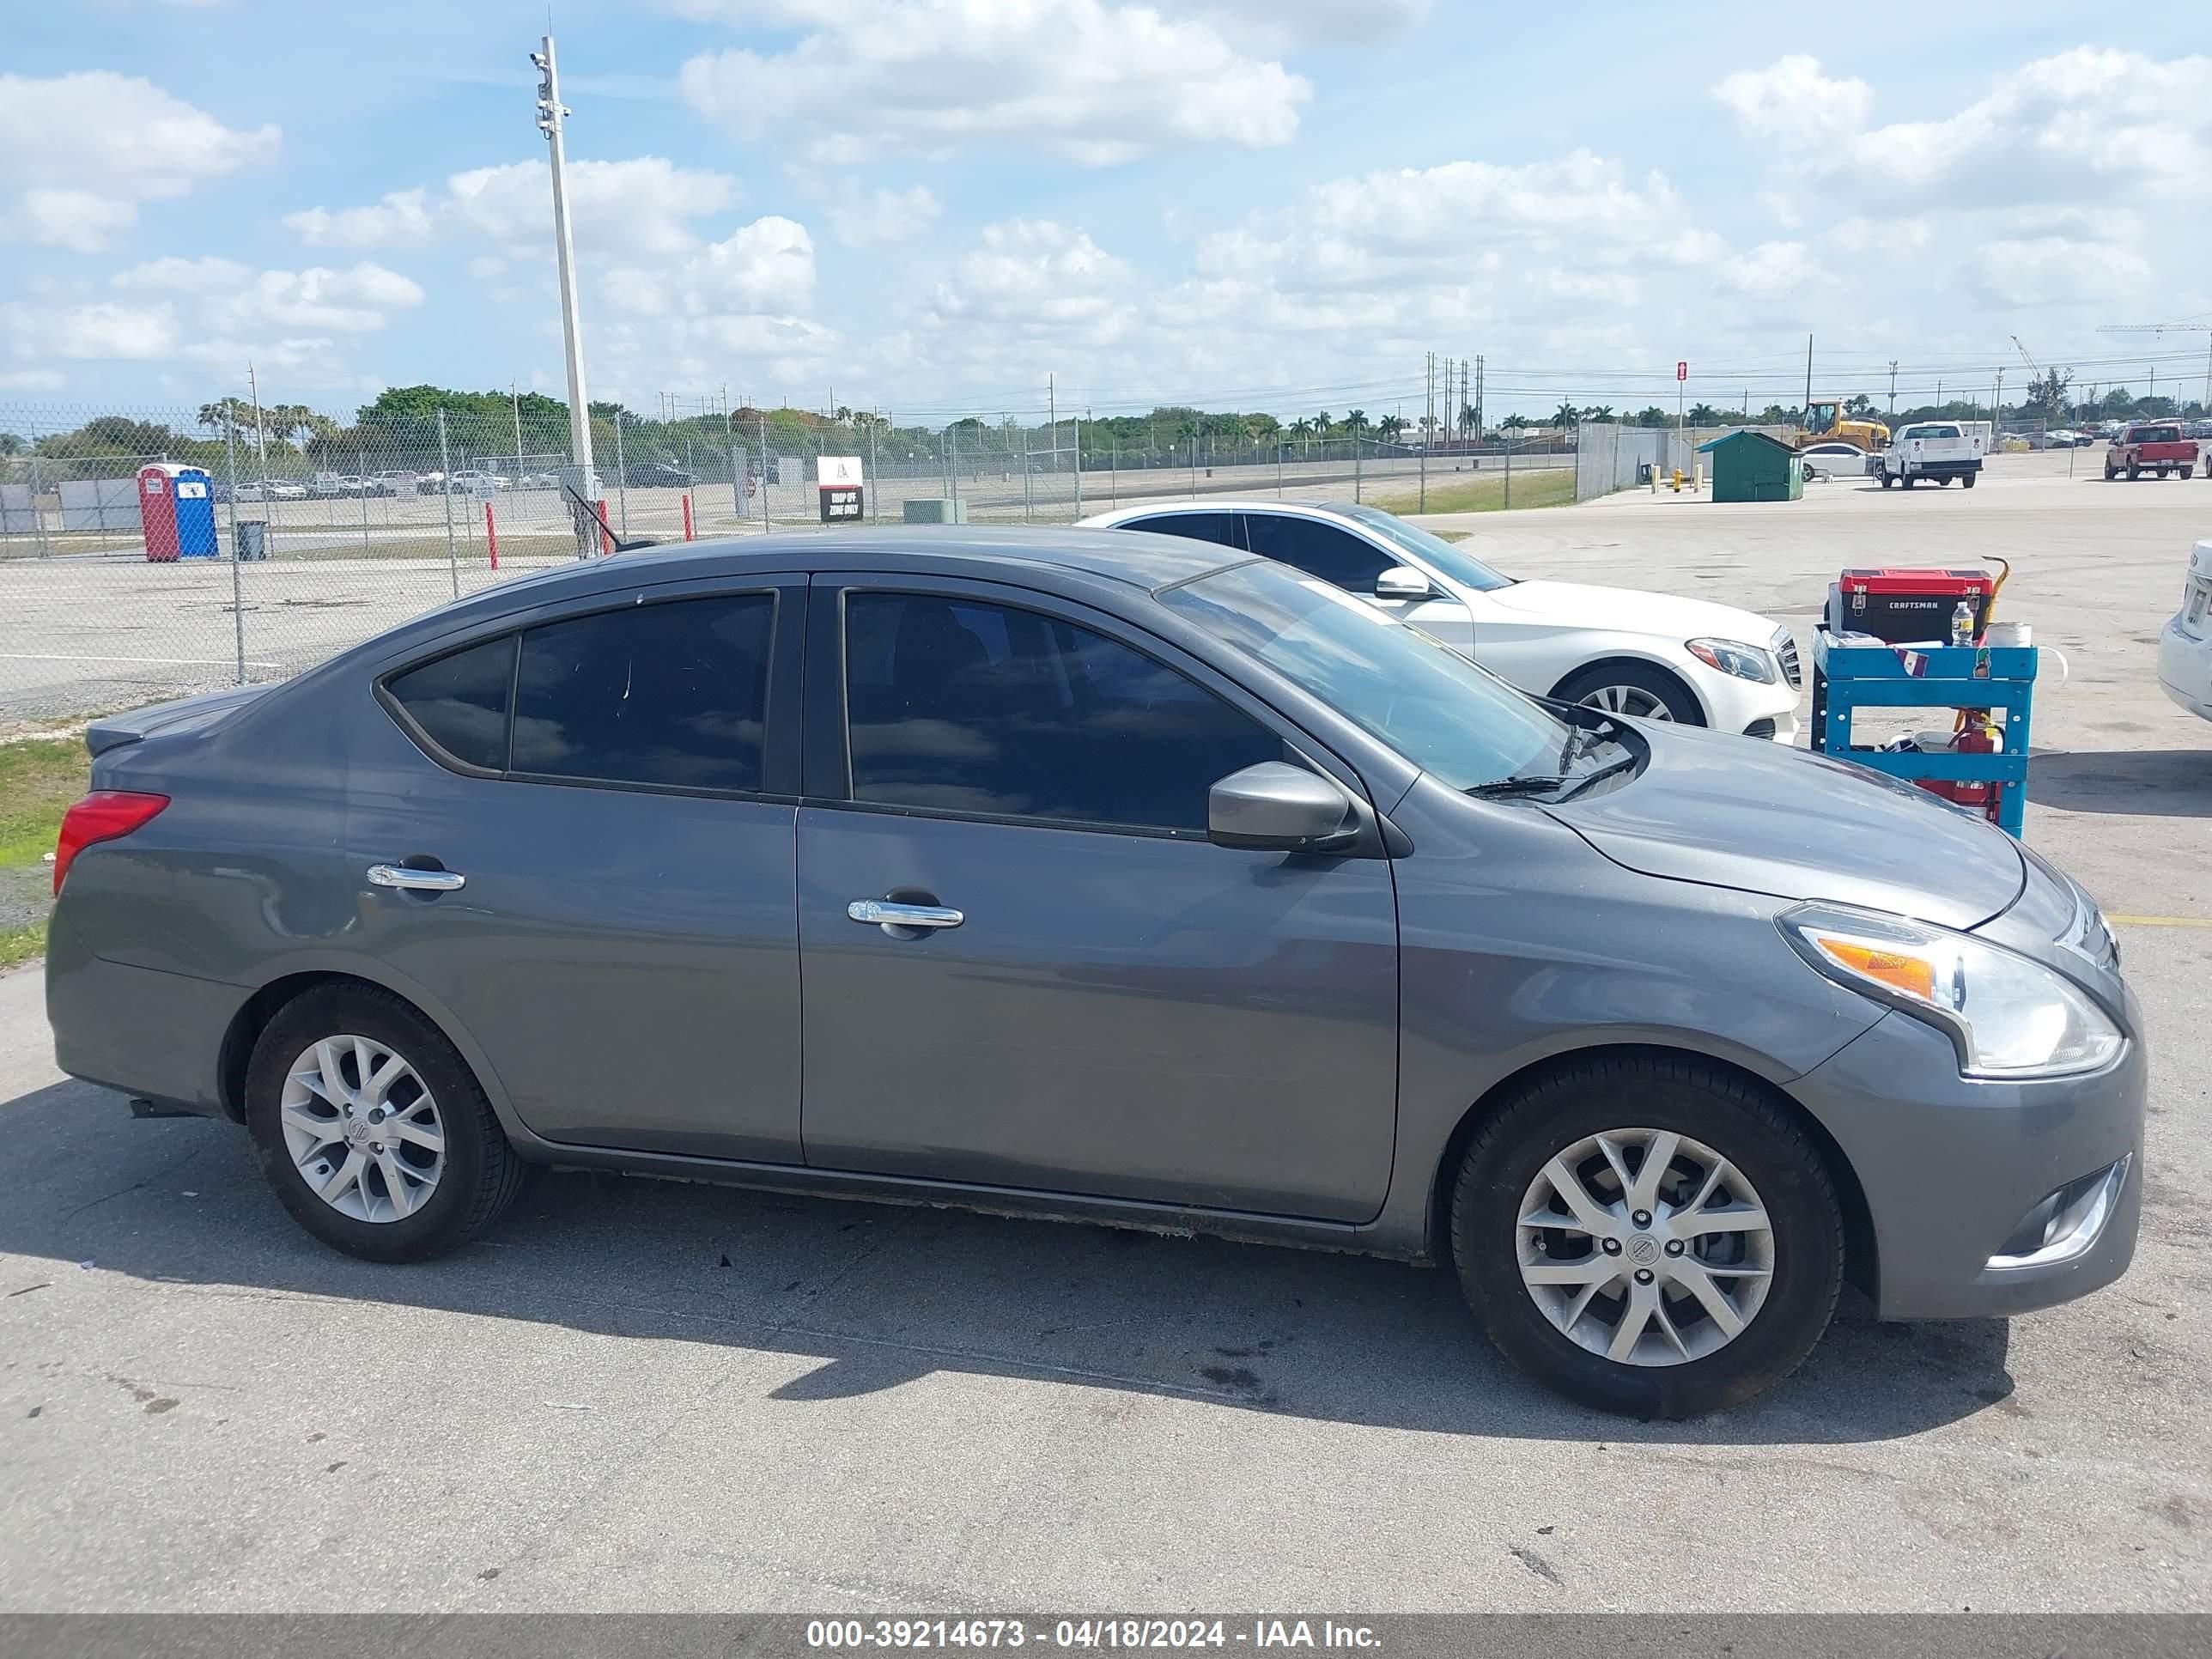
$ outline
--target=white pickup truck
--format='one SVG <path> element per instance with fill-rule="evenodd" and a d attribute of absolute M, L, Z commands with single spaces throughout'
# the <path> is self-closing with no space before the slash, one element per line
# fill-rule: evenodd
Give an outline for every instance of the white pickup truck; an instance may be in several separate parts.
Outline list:
<path fill-rule="evenodd" d="M 1930 422 L 1908 425 L 1897 433 L 1886 450 L 1868 459 L 1868 469 L 1886 489 L 1899 484 L 1907 489 L 1928 479 L 1947 486 L 1958 478 L 1970 489 L 1977 482 L 1988 442 L 1985 428 L 1980 422 Z"/>

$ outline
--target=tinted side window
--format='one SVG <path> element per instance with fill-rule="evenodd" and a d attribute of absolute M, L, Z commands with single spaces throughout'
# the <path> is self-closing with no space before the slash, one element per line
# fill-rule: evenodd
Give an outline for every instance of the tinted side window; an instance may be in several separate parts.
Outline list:
<path fill-rule="evenodd" d="M 846 600 L 848 709 L 854 799 L 863 801 L 1017 817 L 1203 832 L 1210 785 L 1247 765 L 1284 758 L 1283 744 L 1263 727 L 1180 673 L 1094 631 L 1030 611 L 930 595 L 854 592 Z"/>
<path fill-rule="evenodd" d="M 1237 546 L 1233 514 L 1224 512 L 1200 512 L 1162 514 L 1132 521 L 1121 528 L 1175 536 L 1228 546 Z"/>
<path fill-rule="evenodd" d="M 507 766 L 508 699 L 516 641 L 508 635 L 424 664 L 390 678 L 386 688 L 430 739 L 450 757 L 466 764 L 495 771 Z"/>
<path fill-rule="evenodd" d="M 540 627 L 523 635 L 517 681 L 512 769 L 517 772 L 548 776 L 732 790 L 761 789 L 769 650 L 775 602 L 770 594 L 745 594 L 625 607 Z"/>
<path fill-rule="evenodd" d="M 1334 526 L 1313 520 L 1249 512 L 1245 516 L 1246 533 L 1250 551 L 1292 567 L 1345 590 L 1363 594 L 1372 594 L 1377 577 L 1400 562 L 1369 544 Z"/>

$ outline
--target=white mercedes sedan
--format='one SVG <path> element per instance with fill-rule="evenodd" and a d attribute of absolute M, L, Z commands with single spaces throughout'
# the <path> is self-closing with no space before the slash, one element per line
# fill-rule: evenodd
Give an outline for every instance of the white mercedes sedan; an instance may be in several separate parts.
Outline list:
<path fill-rule="evenodd" d="M 1369 506 L 1223 499 L 1122 507 L 1082 521 L 1089 526 L 1150 532 L 1216 543 L 1278 561 L 1416 625 L 1526 691 L 1626 715 L 1706 726 L 1788 743 L 1797 735 L 1798 651 L 1789 627 L 1746 611 L 1704 600 L 1619 587 L 1510 578 L 1470 553 L 1388 513 Z"/>

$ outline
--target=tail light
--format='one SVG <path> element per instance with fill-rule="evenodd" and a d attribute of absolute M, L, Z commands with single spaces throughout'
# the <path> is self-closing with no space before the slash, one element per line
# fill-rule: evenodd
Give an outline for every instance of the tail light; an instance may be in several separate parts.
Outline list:
<path fill-rule="evenodd" d="M 68 871 L 80 852 L 91 844 L 126 836 L 152 819 L 169 805 L 170 797 L 160 794 L 123 791 L 94 791 L 68 809 L 60 826 L 54 860 L 53 890 L 58 895 Z"/>

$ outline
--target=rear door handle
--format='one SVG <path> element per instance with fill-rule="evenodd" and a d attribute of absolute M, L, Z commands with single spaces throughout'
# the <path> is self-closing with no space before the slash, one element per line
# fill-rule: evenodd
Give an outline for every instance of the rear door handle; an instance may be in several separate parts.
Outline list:
<path fill-rule="evenodd" d="M 387 864 L 377 864 L 368 867 L 368 881 L 377 886 L 407 890 L 438 893 L 459 890 L 465 887 L 466 878 L 462 873 L 452 871 L 420 869 Z"/>
<path fill-rule="evenodd" d="M 863 899 L 851 902 L 847 908 L 848 918 L 860 924 L 882 926 L 887 932 L 900 928 L 941 929 L 960 927 L 965 919 L 962 911 L 940 906 L 903 903 L 885 900 Z"/>

